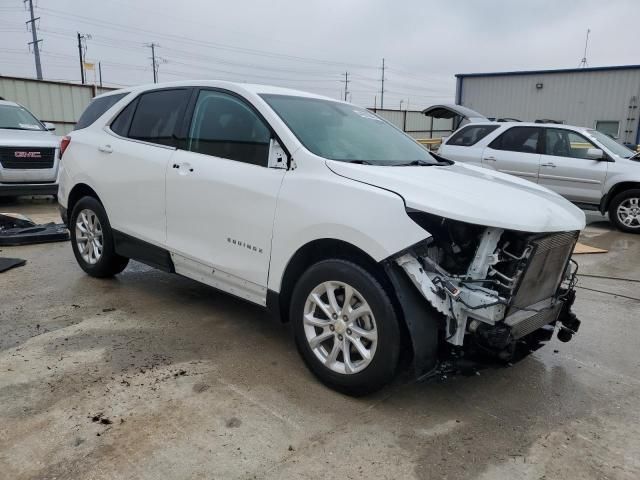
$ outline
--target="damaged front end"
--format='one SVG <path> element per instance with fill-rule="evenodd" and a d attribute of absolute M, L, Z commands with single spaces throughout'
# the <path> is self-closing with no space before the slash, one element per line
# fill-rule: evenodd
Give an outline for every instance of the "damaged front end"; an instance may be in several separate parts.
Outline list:
<path fill-rule="evenodd" d="M 512 362 L 538 348 L 552 338 L 557 329 L 560 341 L 569 341 L 581 323 L 571 311 L 575 296 L 577 265 L 570 257 L 580 232 L 529 233 L 475 225 L 452 220 L 421 212 L 411 211 L 408 215 L 431 235 L 428 239 L 402 252 L 390 260 L 401 269 L 431 307 L 439 313 L 438 332 L 439 337 L 438 356 L 441 366 L 465 358 L 480 357 L 507 362 Z M 415 348 L 420 348 L 418 339 L 412 339 Z M 417 365 L 419 374 L 426 369 Z"/>

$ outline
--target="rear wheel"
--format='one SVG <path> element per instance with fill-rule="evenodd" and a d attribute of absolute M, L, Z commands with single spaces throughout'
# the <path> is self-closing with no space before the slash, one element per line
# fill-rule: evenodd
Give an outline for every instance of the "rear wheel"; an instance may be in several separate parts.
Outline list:
<path fill-rule="evenodd" d="M 123 271 L 128 263 L 128 259 L 116 254 L 112 231 L 105 210 L 99 201 L 92 197 L 83 197 L 76 204 L 73 209 L 69 223 L 73 252 L 80 267 L 88 274 L 95 277 L 110 277 Z"/>
<path fill-rule="evenodd" d="M 640 233 L 640 189 L 630 189 L 622 192 L 615 196 L 609 207 L 609 218 L 620 230 L 632 233 Z"/>
<path fill-rule="evenodd" d="M 397 316 L 388 295 L 376 279 L 367 271 L 353 263 L 337 259 L 319 262 L 308 269 L 301 277 L 293 292 L 291 310 L 291 318 L 297 347 L 307 366 L 325 384 L 339 391 L 352 395 L 361 395 L 376 391 L 392 380 L 396 372 L 400 350 L 400 334 Z"/>

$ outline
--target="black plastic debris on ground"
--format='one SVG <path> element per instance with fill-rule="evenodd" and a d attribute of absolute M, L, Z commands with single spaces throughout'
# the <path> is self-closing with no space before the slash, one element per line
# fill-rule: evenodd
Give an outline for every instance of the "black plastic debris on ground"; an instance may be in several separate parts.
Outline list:
<path fill-rule="evenodd" d="M 27 217 L 21 215 L 15 214 L 0 213 L 0 246 L 12 246 L 61 241 L 65 241 L 69 239 L 69 232 L 64 224 L 49 223 L 45 224 L 37 224 Z"/>
<path fill-rule="evenodd" d="M 22 266 L 26 264 L 26 260 L 17 258 L 8 258 L 0 257 L 0 273 L 1 273 L 10 269 L 13 268 Z"/>

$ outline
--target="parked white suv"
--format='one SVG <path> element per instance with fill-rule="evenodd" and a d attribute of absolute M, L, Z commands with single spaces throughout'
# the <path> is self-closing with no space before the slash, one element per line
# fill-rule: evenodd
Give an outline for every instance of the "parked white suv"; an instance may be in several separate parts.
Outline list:
<path fill-rule="evenodd" d="M 0 99 L 0 196 L 12 196 L 38 194 L 45 195 L 56 195 L 58 188 L 57 181 L 58 165 L 57 150 L 59 143 L 59 138 L 52 133 L 56 126 L 49 123 L 42 123 L 30 112 L 24 107 L 16 103 Z"/>
<path fill-rule="evenodd" d="M 568 341 L 580 323 L 569 310 L 574 298 L 575 268 L 570 259 L 578 234 L 585 224 L 584 213 L 558 195 L 527 181 L 438 158 L 397 129 L 363 108 L 311 94 L 274 87 L 208 81 L 174 83 L 121 90 L 94 99 L 107 108 L 88 125 L 63 139 L 59 199 L 64 220 L 68 217 L 74 254 L 81 268 L 94 277 L 107 277 L 123 271 L 131 258 L 196 280 L 265 307 L 292 324 L 297 347 L 311 371 L 329 386 L 354 395 L 379 389 L 393 378 L 404 355 L 418 375 L 429 374 L 474 351 L 507 361 L 548 341 L 556 329 L 561 340 Z"/>
<path fill-rule="evenodd" d="M 515 122 L 498 123 L 490 122 L 474 122 L 463 127 L 446 140 L 440 148 L 439 153 L 446 158 L 469 163 L 517 176 L 549 188 L 584 209 L 609 213 L 610 220 L 620 229 L 627 232 L 640 233 L 640 159 L 636 153 L 621 145 L 608 136 L 596 130 L 568 125 Z"/>

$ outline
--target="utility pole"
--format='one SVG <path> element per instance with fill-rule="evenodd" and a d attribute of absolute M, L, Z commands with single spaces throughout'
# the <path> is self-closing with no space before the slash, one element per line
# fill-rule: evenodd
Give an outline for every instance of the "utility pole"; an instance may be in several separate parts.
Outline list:
<path fill-rule="evenodd" d="M 586 37 L 585 41 L 584 52 L 583 57 L 579 65 L 579 68 L 583 68 L 588 66 L 587 57 L 588 40 L 589 40 L 590 29 L 587 29 Z"/>
<path fill-rule="evenodd" d="M 385 60 L 383 57 L 382 62 L 382 66 L 381 87 L 381 99 L 380 108 L 384 110 L 384 82 L 385 78 L 384 73 L 385 75 Z"/>
<path fill-rule="evenodd" d="M 348 96 L 348 86 L 349 82 L 348 77 L 349 73 L 347 72 L 346 71 L 344 75 L 345 77 L 344 82 L 345 86 L 344 91 L 344 100 L 346 103 Z"/>
<path fill-rule="evenodd" d="M 24 0 L 25 2 L 29 2 L 30 19 L 26 23 L 31 25 L 32 38 L 32 42 L 27 43 L 33 46 L 37 78 L 39 80 L 43 80 L 41 65 L 40 55 L 39 44 L 42 40 L 37 38 L 36 20 L 40 20 L 40 17 L 35 18 L 34 13 L 33 0 Z"/>
<path fill-rule="evenodd" d="M 152 58 L 153 78 L 154 84 L 157 83 L 158 71 L 158 64 L 156 60 L 155 53 L 155 47 L 158 45 L 152 42 L 149 46 L 150 46 L 152 54 L 151 60 Z"/>
<path fill-rule="evenodd" d="M 78 50 L 79 54 L 79 58 L 81 77 L 81 83 L 85 85 L 85 79 L 86 81 L 85 74 L 84 64 L 85 58 L 85 48 L 82 43 L 85 42 L 87 38 L 91 38 L 90 35 L 84 34 L 77 32 Z"/>
<path fill-rule="evenodd" d="M 101 66 L 101 62 L 98 62 L 99 77 L 99 81 L 100 87 L 101 89 L 103 86 L 102 77 Z"/>

